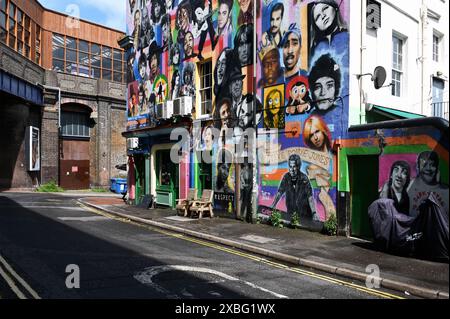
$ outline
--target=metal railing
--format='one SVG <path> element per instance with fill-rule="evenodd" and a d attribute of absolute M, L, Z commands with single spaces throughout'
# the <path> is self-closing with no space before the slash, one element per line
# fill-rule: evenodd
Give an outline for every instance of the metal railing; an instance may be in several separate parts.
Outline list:
<path fill-rule="evenodd" d="M 445 118 L 443 119 L 449 120 L 449 103 L 448 101 L 446 102 L 435 102 L 431 103 L 432 113 L 433 116 L 440 117 Z"/>

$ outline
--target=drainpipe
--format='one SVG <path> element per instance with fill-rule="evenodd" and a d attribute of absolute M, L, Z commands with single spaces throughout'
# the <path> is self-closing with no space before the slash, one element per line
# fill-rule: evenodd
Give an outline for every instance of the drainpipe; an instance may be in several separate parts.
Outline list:
<path fill-rule="evenodd" d="M 363 53 L 366 48 L 364 45 L 365 20 L 365 14 L 366 14 L 365 10 L 364 1 L 360 1 L 361 6 L 360 27 L 360 67 L 359 74 L 363 74 Z M 363 88 L 362 86 L 363 82 L 362 77 L 359 77 L 358 81 L 359 89 L 360 108 L 360 112 L 359 116 L 360 124 L 364 124 L 363 121 L 363 117 L 366 115 L 362 113 L 365 111 L 363 107 Z"/>
<path fill-rule="evenodd" d="M 421 104 L 420 102 L 421 108 L 421 114 L 424 115 L 424 102 L 425 96 L 424 91 L 425 85 L 424 87 L 425 79 L 425 40 L 426 36 L 427 14 L 427 7 L 424 0 L 422 0 L 421 12 L 421 20 L 420 18 L 421 24 L 421 55 L 419 59 L 421 66 Z"/>
<path fill-rule="evenodd" d="M 257 5 L 255 0 L 253 3 L 253 14 L 254 24 L 253 33 L 254 31 L 253 40 L 253 89 L 254 96 L 253 103 L 253 115 L 254 131 L 252 134 L 253 143 L 248 143 L 252 150 L 247 149 L 247 156 L 250 156 L 251 151 L 251 157 L 253 160 L 252 168 L 253 172 L 253 178 L 252 185 L 253 183 L 252 194 L 252 223 L 255 223 L 257 219 L 257 214 L 258 186 L 258 171 L 257 158 L 256 154 L 257 152 L 256 148 L 257 142 L 257 131 L 256 114 L 257 110 L 256 95 L 256 88 L 257 66 L 257 58 L 256 54 L 257 50 L 257 30 L 258 26 L 256 22 L 257 22 Z"/>

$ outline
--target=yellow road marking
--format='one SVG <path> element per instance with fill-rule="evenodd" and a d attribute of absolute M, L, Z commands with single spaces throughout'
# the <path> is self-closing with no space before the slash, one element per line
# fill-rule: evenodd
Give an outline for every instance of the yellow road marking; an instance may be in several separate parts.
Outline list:
<path fill-rule="evenodd" d="M 20 283 L 21 286 L 35 299 L 41 299 L 39 295 L 35 292 L 25 280 L 17 274 L 14 270 L 0 254 L 0 274 L 7 282 L 10 287 L 17 296 L 18 298 L 23 299 L 28 299 L 22 291 L 17 287 L 16 282 Z M 16 281 L 15 283 L 14 278 Z"/>
<path fill-rule="evenodd" d="M 320 280 L 329 282 L 337 285 L 344 286 L 372 295 L 388 299 L 405 299 L 404 297 L 366 287 L 324 275 L 319 274 L 296 267 L 292 267 L 260 257 L 231 248 L 226 247 L 200 239 L 189 237 L 183 234 L 180 234 L 165 230 L 161 230 L 155 226 L 151 226 L 136 222 L 123 217 L 115 216 L 81 204 L 80 205 L 84 208 L 89 210 L 97 214 L 141 227 L 172 237 L 178 238 L 187 241 L 239 256 L 259 262 L 260 262 L 273 267 L 293 272 Z"/>

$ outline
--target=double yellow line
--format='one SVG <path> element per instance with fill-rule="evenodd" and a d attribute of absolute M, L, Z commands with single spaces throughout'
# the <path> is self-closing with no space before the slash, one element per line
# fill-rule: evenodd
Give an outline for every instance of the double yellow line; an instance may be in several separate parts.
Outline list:
<path fill-rule="evenodd" d="M 335 278 L 305 270 L 298 267 L 292 267 L 287 265 L 272 261 L 268 259 L 251 254 L 243 252 L 239 250 L 227 247 L 207 241 L 187 236 L 186 235 L 160 229 L 159 228 L 132 221 L 123 217 L 120 217 L 99 211 L 99 210 L 81 204 L 83 208 L 88 209 L 93 212 L 113 219 L 146 228 L 153 231 L 172 237 L 177 238 L 222 251 L 271 266 L 277 268 L 296 273 L 341 286 L 343 286 L 357 290 L 368 294 L 374 296 L 387 299 L 405 299 L 404 297 L 374 289 Z"/>
<path fill-rule="evenodd" d="M 40 297 L 29 285 L 23 278 L 19 276 L 3 257 L 0 254 L 0 277 L 2 277 L 7 284 L 15 295 L 20 299 L 30 299 L 28 298 L 37 299 L 41 299 Z"/>

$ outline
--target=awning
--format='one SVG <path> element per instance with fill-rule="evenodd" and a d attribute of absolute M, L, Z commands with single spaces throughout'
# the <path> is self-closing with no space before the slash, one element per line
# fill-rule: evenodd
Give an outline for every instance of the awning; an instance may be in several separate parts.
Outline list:
<path fill-rule="evenodd" d="M 389 108 L 376 105 L 371 105 L 373 106 L 370 112 L 378 113 L 379 114 L 387 117 L 391 119 L 407 119 L 424 118 L 425 116 L 419 114 L 403 111 L 396 109 Z"/>

